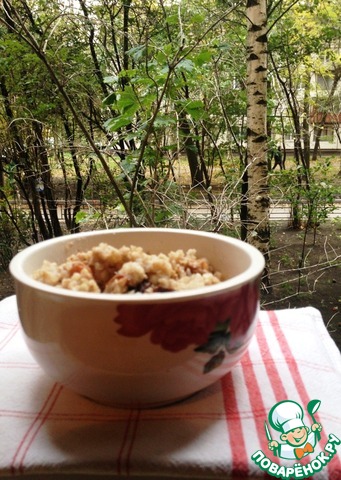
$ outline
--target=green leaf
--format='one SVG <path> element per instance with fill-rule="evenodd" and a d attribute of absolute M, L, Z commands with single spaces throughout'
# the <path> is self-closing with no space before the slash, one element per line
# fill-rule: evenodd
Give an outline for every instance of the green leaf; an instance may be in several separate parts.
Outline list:
<path fill-rule="evenodd" d="M 190 20 L 190 23 L 195 24 L 201 23 L 205 20 L 205 16 L 202 14 L 196 13 L 198 14 L 193 15 Z"/>
<path fill-rule="evenodd" d="M 117 93 L 113 92 L 103 100 L 102 104 L 104 105 L 102 106 L 109 106 L 114 104 L 116 100 L 116 94 Z"/>
<path fill-rule="evenodd" d="M 159 51 L 156 56 L 157 63 L 160 65 L 166 63 L 167 61 L 167 56 L 164 51 Z"/>
<path fill-rule="evenodd" d="M 130 157 L 127 157 L 125 160 L 121 161 L 120 165 L 122 170 L 125 174 L 128 174 L 135 171 L 136 165 L 136 160 Z"/>
<path fill-rule="evenodd" d="M 145 108 L 149 108 L 156 100 L 156 95 L 152 93 L 146 95 L 140 99 L 141 103 Z"/>
<path fill-rule="evenodd" d="M 193 60 L 195 64 L 196 65 L 200 67 L 206 63 L 210 62 L 211 58 L 212 58 L 212 54 L 210 51 L 206 50 L 199 53 Z"/>
<path fill-rule="evenodd" d="M 169 210 L 165 210 L 159 209 L 161 210 L 157 210 L 155 214 L 155 221 L 156 223 L 160 223 L 165 221 L 171 217 L 171 212 L 167 211 Z"/>
<path fill-rule="evenodd" d="M 110 131 L 116 131 L 123 127 L 128 125 L 132 123 L 132 118 L 129 116 L 118 116 L 118 117 L 107 120 L 104 125 L 105 128 Z"/>
<path fill-rule="evenodd" d="M 122 78 L 127 78 L 125 77 L 133 78 L 139 73 L 138 69 L 129 69 L 125 70 L 121 70 L 119 74 L 119 77 Z"/>
<path fill-rule="evenodd" d="M 194 68 L 194 64 L 191 60 L 187 59 L 183 59 L 177 66 L 176 69 L 183 70 L 187 72 L 192 72 Z"/>
<path fill-rule="evenodd" d="M 104 82 L 109 84 L 116 83 L 118 81 L 118 77 L 116 76 L 106 76 L 108 77 L 104 77 Z"/>
<path fill-rule="evenodd" d="M 218 45 L 217 44 L 217 48 L 223 51 L 229 51 L 231 49 L 231 45 L 228 43 L 222 43 Z"/>
<path fill-rule="evenodd" d="M 171 15 L 166 18 L 166 22 L 170 25 L 175 25 L 179 23 L 179 20 L 178 15 L 174 14 L 175 15 Z"/>
<path fill-rule="evenodd" d="M 194 100 L 185 104 L 185 109 L 189 115 L 191 115 L 193 119 L 197 120 L 203 117 L 204 113 L 205 113 L 204 106 L 203 102 L 199 100 Z"/>
<path fill-rule="evenodd" d="M 140 45 L 135 47 L 134 47 L 127 51 L 127 54 L 133 58 L 136 62 L 139 62 L 144 57 L 146 49 L 146 46 L 144 45 Z"/>
<path fill-rule="evenodd" d="M 172 54 L 173 50 L 174 47 L 172 43 L 170 43 L 166 44 L 163 48 L 163 51 L 166 56 L 168 56 Z"/>
<path fill-rule="evenodd" d="M 133 114 L 138 110 L 139 106 L 138 100 L 137 99 L 131 87 L 127 87 L 126 90 L 120 92 L 117 96 L 117 100 L 116 105 L 119 110 L 124 114 L 132 115 Z"/>
<path fill-rule="evenodd" d="M 80 211 L 75 215 L 75 219 L 77 223 L 81 223 L 86 221 L 88 217 L 88 213 L 84 211 Z"/>
<path fill-rule="evenodd" d="M 125 209 L 122 203 L 120 203 L 113 209 L 116 211 L 121 213 L 125 212 Z"/>
<path fill-rule="evenodd" d="M 159 115 L 155 120 L 154 125 L 156 128 L 159 127 L 164 127 L 176 124 L 176 122 L 175 118 L 168 116 L 163 116 Z"/>

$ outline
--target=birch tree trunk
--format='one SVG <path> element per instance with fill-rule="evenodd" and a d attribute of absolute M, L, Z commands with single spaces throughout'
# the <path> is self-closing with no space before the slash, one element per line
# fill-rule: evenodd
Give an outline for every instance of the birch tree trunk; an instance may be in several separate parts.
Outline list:
<path fill-rule="evenodd" d="M 246 172 L 247 182 L 246 197 L 247 213 L 244 228 L 246 232 L 246 240 L 260 250 L 263 254 L 267 264 L 264 274 L 264 283 L 268 285 L 270 227 L 269 218 L 268 166 L 267 157 L 267 33 L 267 0 L 247 0 L 247 7 L 246 11 L 248 20 L 247 43 L 247 139 Z"/>

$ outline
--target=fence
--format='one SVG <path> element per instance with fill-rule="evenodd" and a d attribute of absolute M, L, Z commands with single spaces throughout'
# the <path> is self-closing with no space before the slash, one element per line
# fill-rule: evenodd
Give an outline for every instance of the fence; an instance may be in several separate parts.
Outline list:
<path fill-rule="evenodd" d="M 292 212 L 290 203 L 279 200 L 272 200 L 270 206 L 270 221 L 281 222 L 290 222 Z M 201 218 L 207 218 L 211 216 L 211 212 L 210 205 L 206 202 L 197 201 L 187 206 L 188 214 L 191 216 Z M 82 203 L 81 210 L 89 214 L 96 212 L 101 212 L 105 210 L 105 207 L 101 204 L 100 200 L 87 200 Z M 218 196 L 216 195 L 217 204 L 219 204 L 218 213 L 220 220 L 232 222 L 238 219 L 238 215 L 233 215 L 228 207 L 224 209 L 223 202 L 219 202 Z M 58 199 L 56 202 L 58 219 L 63 222 L 65 208 L 74 208 L 75 204 L 72 202 L 67 203 Z M 334 211 L 328 214 L 328 219 L 341 218 L 341 199 L 335 199 L 335 207 Z M 27 202 L 23 200 L 13 201 L 11 203 L 13 207 L 21 209 L 25 211 L 29 211 L 29 207 Z M 112 209 L 110 211 L 111 218 L 114 215 L 121 219 L 125 217 L 124 212 L 120 212 Z"/>

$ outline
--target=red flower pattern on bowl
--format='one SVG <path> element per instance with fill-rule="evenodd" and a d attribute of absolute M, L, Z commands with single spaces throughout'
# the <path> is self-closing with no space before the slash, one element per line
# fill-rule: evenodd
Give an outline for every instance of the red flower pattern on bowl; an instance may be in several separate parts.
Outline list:
<path fill-rule="evenodd" d="M 151 342 L 170 352 L 178 352 L 192 345 L 196 347 L 204 345 L 209 342 L 211 334 L 218 330 L 229 337 L 228 341 L 231 346 L 231 350 L 243 344 L 252 323 L 258 307 L 258 280 L 229 293 L 217 295 L 214 301 L 210 298 L 203 298 L 189 302 L 175 302 L 166 306 L 161 304 L 139 305 L 123 305 L 118 307 L 118 315 L 114 321 L 120 325 L 117 333 L 129 337 L 140 337 L 149 333 Z"/>

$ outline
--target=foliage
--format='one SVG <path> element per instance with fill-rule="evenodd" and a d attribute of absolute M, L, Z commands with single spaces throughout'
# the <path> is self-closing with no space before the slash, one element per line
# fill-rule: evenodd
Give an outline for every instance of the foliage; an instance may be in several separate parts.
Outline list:
<path fill-rule="evenodd" d="M 10 217 L 6 213 L 4 201 L 0 201 L 0 228 L 1 232 L 0 245 L 0 271 L 5 271 L 14 255 L 22 248 L 30 243 L 29 234 L 30 236 L 30 228 L 29 215 L 24 210 L 13 205 L 10 209 Z"/>
<path fill-rule="evenodd" d="M 271 82 L 269 119 L 271 123 L 271 133 L 283 136 L 289 133 L 295 138 L 295 151 L 297 164 L 301 164 L 304 168 L 309 169 L 310 156 L 309 139 L 314 120 L 309 121 L 309 117 L 315 112 L 324 112 L 327 106 L 329 112 L 336 114 L 340 110 L 337 101 L 336 89 L 340 79 L 341 60 L 339 47 L 341 39 L 339 25 L 341 10 L 340 2 L 336 0 L 326 0 L 319 2 L 296 2 L 290 10 L 286 1 L 273 4 L 269 18 L 270 27 L 269 46 L 271 65 L 269 72 L 269 77 Z M 335 80 L 335 90 L 326 86 L 331 85 Z M 310 182 L 307 176 L 304 181 Z M 337 116 L 334 118 L 338 125 Z M 280 100 L 283 96 L 285 101 Z"/>
<path fill-rule="evenodd" d="M 46 9 L 46 1 L 3 1 L 0 12 L 0 158 L 2 208 L 6 218 L 15 221 L 8 206 L 17 194 L 25 206 L 28 223 L 19 223 L 28 230 L 27 238 L 32 242 L 85 228 L 145 225 L 176 226 L 207 229 L 239 235 L 235 220 L 240 218 L 245 154 L 247 94 L 246 81 L 246 19 L 244 2 L 211 1 L 164 2 L 160 0 L 91 2 L 87 0 L 68 3 L 52 0 Z M 339 39 L 338 23 L 340 4 L 335 0 L 316 2 L 292 2 L 282 0 L 268 3 L 269 50 L 271 57 L 268 119 L 270 142 L 293 131 L 301 146 L 292 183 L 291 199 L 298 204 L 299 220 L 308 215 L 302 205 L 313 205 L 310 210 L 319 214 L 311 220 L 316 224 L 324 219 L 322 205 L 328 210 L 333 191 L 316 183 L 304 156 L 305 126 L 305 101 L 302 92 L 310 88 L 309 75 L 318 74 L 327 79 L 335 78 L 340 59 L 333 46 Z M 337 94 L 330 98 L 320 89 L 315 97 L 309 96 L 308 108 L 337 109 Z M 187 182 L 180 182 L 176 167 L 182 162 L 187 163 L 189 174 Z M 222 178 L 223 201 L 211 191 L 217 174 Z"/>
<path fill-rule="evenodd" d="M 274 195 L 289 203 L 292 209 L 296 209 L 300 225 L 316 228 L 327 220 L 329 214 L 333 212 L 336 208 L 335 199 L 338 192 L 338 188 L 334 181 L 334 173 L 331 168 L 331 164 L 330 159 L 326 158 L 325 160 L 314 164 L 310 169 L 309 178 L 309 188 L 303 188 L 302 185 L 297 184 L 297 170 L 301 170 L 302 166 L 296 166 L 287 170 L 282 170 L 271 175 L 271 184 Z"/>

